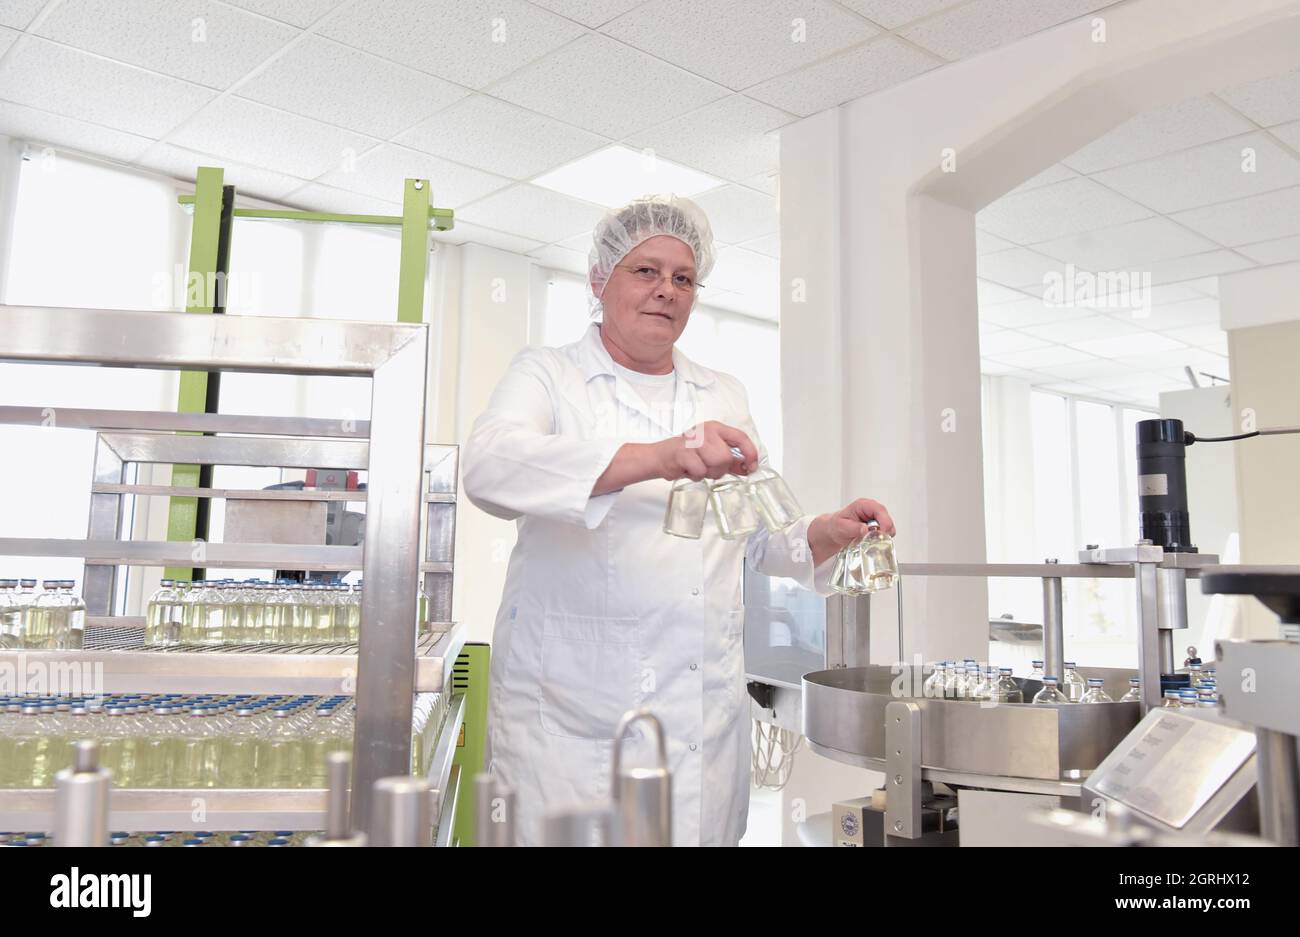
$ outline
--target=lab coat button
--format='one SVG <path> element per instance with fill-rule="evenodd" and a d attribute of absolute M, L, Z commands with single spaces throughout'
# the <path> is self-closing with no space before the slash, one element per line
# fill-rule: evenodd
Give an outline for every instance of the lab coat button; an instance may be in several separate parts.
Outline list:
<path fill-rule="evenodd" d="M 695 672 L 698 668 L 696 663 L 691 663 L 690 666 L 690 670 Z"/>
<path fill-rule="evenodd" d="M 692 596 L 698 596 L 700 592 L 699 588 L 693 588 L 691 592 Z"/>
<path fill-rule="evenodd" d="M 697 746 L 694 742 L 689 745 L 689 750 L 693 752 L 697 750 Z"/>

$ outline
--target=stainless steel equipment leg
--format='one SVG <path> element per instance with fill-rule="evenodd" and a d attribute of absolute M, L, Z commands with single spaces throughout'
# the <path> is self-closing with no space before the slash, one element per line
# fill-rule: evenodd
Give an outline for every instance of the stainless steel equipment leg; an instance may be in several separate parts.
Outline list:
<path fill-rule="evenodd" d="M 1158 568 L 1156 572 L 1157 584 L 1157 613 L 1160 643 L 1159 649 L 1162 674 L 1173 674 L 1179 664 L 1174 655 L 1174 631 L 1186 629 L 1188 625 L 1186 586 L 1186 570 L 1179 568 Z"/>
<path fill-rule="evenodd" d="M 327 758 L 327 777 L 326 828 L 322 835 L 310 837 L 305 845 L 312 847 L 361 847 L 367 844 L 366 834 L 352 831 L 349 807 L 349 787 L 351 775 L 351 757 L 345 752 L 333 752 Z"/>
<path fill-rule="evenodd" d="M 98 743 L 91 741 L 79 741 L 75 746 L 72 766 L 57 773 L 55 781 L 56 795 L 54 830 L 54 845 L 60 847 L 108 846 L 108 829 L 110 777 L 108 772 L 98 767 L 99 755 Z"/>
<path fill-rule="evenodd" d="M 604 847 L 618 845 L 614 838 L 616 817 L 614 807 L 607 803 L 597 805 L 558 810 L 547 813 L 543 819 L 542 834 L 542 844 L 549 847 Z"/>
<path fill-rule="evenodd" d="M 668 768 L 664 730 L 658 719 L 646 709 L 628 712 L 621 721 L 615 736 L 613 755 L 612 798 L 615 804 L 616 826 L 621 846 L 672 846 L 671 775 Z M 637 721 L 648 721 L 656 734 L 658 767 L 625 769 L 621 767 L 621 743 L 628 729 Z"/>
<path fill-rule="evenodd" d="M 1281 846 L 1300 846 L 1300 763 L 1297 759 L 1297 738 L 1274 730 L 1256 728 L 1256 752 L 1258 776 L 1257 787 L 1262 837 Z"/>
<path fill-rule="evenodd" d="M 1141 681 L 1143 713 L 1160 706 L 1162 697 L 1160 680 L 1162 672 L 1157 590 L 1157 566 L 1153 563 L 1136 561 L 1133 565 L 1136 591 L 1138 636 L 1138 668 Z"/>
<path fill-rule="evenodd" d="M 920 707 L 914 702 L 898 701 L 889 703 L 885 711 L 886 777 L 885 845 L 889 844 L 890 836 L 916 840 L 922 835 L 921 717 Z"/>
<path fill-rule="evenodd" d="M 371 844 L 380 846 L 431 846 L 433 821 L 431 787 L 426 780 L 407 776 L 383 778 L 375 783 L 373 795 Z"/>
<path fill-rule="evenodd" d="M 1054 676 L 1064 685 L 1063 606 L 1063 580 L 1058 577 L 1044 577 L 1042 581 L 1043 585 L 1043 647 L 1044 675 Z M 1045 559 L 1047 564 L 1058 564 L 1058 559 Z"/>

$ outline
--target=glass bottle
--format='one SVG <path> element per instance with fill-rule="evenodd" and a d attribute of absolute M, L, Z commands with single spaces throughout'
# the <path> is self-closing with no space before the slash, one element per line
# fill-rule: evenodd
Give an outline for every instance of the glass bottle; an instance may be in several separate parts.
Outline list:
<path fill-rule="evenodd" d="M 60 647 L 66 636 L 66 604 L 59 594 L 60 580 L 43 580 L 42 591 L 26 611 L 22 644 L 25 649 L 52 649 Z"/>
<path fill-rule="evenodd" d="M 354 643 L 359 641 L 359 632 L 361 621 L 361 610 L 363 583 L 359 580 L 353 588 L 351 598 L 348 606 L 347 627 L 347 640 Z"/>
<path fill-rule="evenodd" d="M 709 502 L 713 508 L 715 518 L 721 537 L 727 540 L 743 540 L 757 530 L 761 523 L 746 479 L 728 473 L 710 485 Z"/>
<path fill-rule="evenodd" d="M 1180 705 L 1184 708 L 1195 708 L 1197 701 L 1197 691 L 1189 688 L 1184 688 L 1179 691 L 1179 695 Z"/>
<path fill-rule="evenodd" d="M 1087 689 L 1079 701 L 1082 703 L 1100 703 L 1113 702 L 1112 698 L 1104 691 L 1104 679 L 1095 677 L 1087 679 Z"/>
<path fill-rule="evenodd" d="M 1043 687 L 1035 694 L 1032 700 L 1032 704 L 1047 705 L 1064 704 L 1070 702 L 1058 688 L 1058 679 L 1054 676 L 1044 676 L 1042 680 Z"/>
<path fill-rule="evenodd" d="M 998 669 L 998 674 L 989 691 L 989 699 L 995 702 L 1004 703 L 1023 703 L 1023 692 L 1012 676 L 1012 669 L 1008 667 L 1003 667 Z"/>
<path fill-rule="evenodd" d="M 204 642 L 205 635 L 206 615 L 203 599 L 205 598 L 205 582 L 201 580 L 187 582 L 177 582 L 180 592 L 178 597 L 182 612 L 182 620 L 178 642 L 188 644 L 200 644 Z"/>
<path fill-rule="evenodd" d="M 17 580 L 11 579 L 0 580 L 0 650 L 20 647 L 23 607 L 19 604 L 16 593 Z"/>
<path fill-rule="evenodd" d="M 945 662 L 933 662 L 931 673 L 923 680 L 922 689 L 922 696 L 928 698 L 943 698 L 943 679 Z"/>
<path fill-rule="evenodd" d="M 1181 702 L 1179 692 L 1173 689 L 1164 691 L 1163 696 L 1163 700 L 1161 708 L 1177 709 L 1181 708 Z"/>
<path fill-rule="evenodd" d="M 1141 702 L 1142 698 L 1140 678 L 1134 677 L 1128 680 L 1129 689 L 1120 699 L 1121 702 L 1134 701 Z"/>
<path fill-rule="evenodd" d="M 893 538 L 881 530 L 878 524 L 873 521 L 868 523 L 868 531 L 860 544 L 862 586 L 866 592 L 873 593 L 892 587 L 900 576 L 895 555 Z"/>
<path fill-rule="evenodd" d="M 1044 675 L 1044 660 L 1033 660 L 1031 663 L 1031 671 L 1028 677 L 1029 680 L 1037 681 L 1041 682 Z"/>
<path fill-rule="evenodd" d="M 170 579 L 162 579 L 159 588 L 150 597 L 147 604 L 144 643 L 150 646 L 175 644 L 175 637 L 172 631 L 172 611 L 178 599 L 174 581 Z"/>
<path fill-rule="evenodd" d="M 60 594 L 65 604 L 66 624 L 66 632 L 63 647 L 73 649 L 81 649 L 84 645 L 84 636 L 86 620 L 86 606 L 81 596 L 74 591 L 74 580 L 64 580 L 61 585 Z"/>
<path fill-rule="evenodd" d="M 1079 702 L 1086 691 L 1087 687 L 1083 679 L 1077 672 L 1075 662 L 1065 661 L 1065 674 L 1064 683 L 1062 689 L 1070 702 Z"/>
<path fill-rule="evenodd" d="M 762 520 L 769 531 L 777 532 L 790 526 L 802 516 L 802 510 L 791 490 L 782 477 L 768 466 L 760 465 L 747 479 L 755 505 Z"/>
<path fill-rule="evenodd" d="M 697 539 L 701 538 L 709 500 L 710 486 L 707 481 L 694 481 L 688 478 L 676 480 L 671 487 L 666 507 L 663 529 L 665 533 L 688 539 Z"/>
<path fill-rule="evenodd" d="M 959 678 L 958 665 L 954 662 L 949 662 L 945 668 L 943 684 L 943 697 L 946 699 L 957 699 L 957 685 Z"/>

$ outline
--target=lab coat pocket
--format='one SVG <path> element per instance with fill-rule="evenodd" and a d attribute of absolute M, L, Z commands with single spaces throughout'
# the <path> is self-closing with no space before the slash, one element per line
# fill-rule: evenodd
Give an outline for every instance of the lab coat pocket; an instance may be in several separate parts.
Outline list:
<path fill-rule="evenodd" d="M 643 677 L 638 619 L 579 616 L 565 613 L 546 613 L 541 648 L 542 678 L 539 695 L 540 720 L 545 731 L 553 735 L 590 740 L 613 740 L 619 721 L 628 710 L 636 708 L 641 702 Z"/>

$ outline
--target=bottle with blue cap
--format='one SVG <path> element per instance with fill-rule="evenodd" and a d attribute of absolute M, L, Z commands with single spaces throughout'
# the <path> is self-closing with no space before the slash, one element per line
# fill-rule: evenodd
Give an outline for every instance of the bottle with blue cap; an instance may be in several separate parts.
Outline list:
<path fill-rule="evenodd" d="M 1052 675 L 1045 675 L 1042 679 L 1042 688 L 1036 693 L 1031 702 L 1040 705 L 1052 705 L 1069 703 L 1069 701 L 1058 687 L 1059 682 L 1057 677 Z"/>
<path fill-rule="evenodd" d="M 1104 680 L 1101 678 L 1092 677 L 1087 679 L 1087 690 L 1079 701 L 1082 703 L 1104 703 L 1113 702 L 1112 698 L 1104 691 Z"/>

